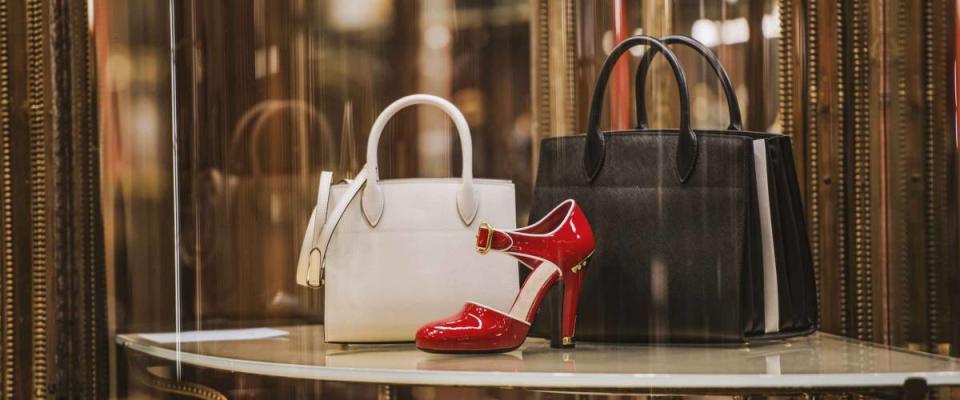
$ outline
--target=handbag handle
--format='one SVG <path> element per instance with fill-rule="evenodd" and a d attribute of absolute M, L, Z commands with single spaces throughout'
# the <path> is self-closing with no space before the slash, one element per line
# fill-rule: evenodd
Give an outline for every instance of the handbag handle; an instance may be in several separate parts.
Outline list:
<path fill-rule="evenodd" d="M 473 185 L 472 162 L 472 147 L 471 136 L 468 124 L 462 113 L 450 102 L 440 97 L 423 94 L 417 94 L 404 97 L 392 103 L 378 116 L 373 125 L 368 138 L 366 167 L 367 175 L 367 182 L 361 197 L 362 211 L 366 219 L 371 226 L 377 225 L 383 212 L 384 204 L 384 193 L 379 184 L 379 176 L 377 156 L 379 140 L 385 126 L 394 115 L 402 109 L 412 105 L 423 104 L 435 106 L 444 111 L 453 121 L 458 133 L 462 151 L 462 182 L 457 195 L 457 208 L 461 219 L 464 224 L 469 225 L 476 216 L 479 204 Z"/>
<path fill-rule="evenodd" d="M 695 39 L 682 35 L 670 35 L 659 39 L 665 45 L 681 44 L 693 49 L 706 59 L 718 77 L 726 98 L 728 108 L 729 122 L 728 130 L 742 130 L 742 119 L 738 100 L 728 73 L 711 50 Z M 645 102 L 645 95 L 644 90 L 647 74 L 653 59 L 657 53 L 659 49 L 653 48 L 645 53 L 636 70 L 636 109 L 637 129 L 647 129 L 648 125 Z"/>
<path fill-rule="evenodd" d="M 248 148 L 251 171 L 254 175 L 258 175 L 262 172 L 260 160 L 257 156 L 256 152 L 263 133 L 262 126 L 268 118 L 276 113 L 287 109 L 304 113 L 310 119 L 318 125 L 320 138 L 323 142 L 323 150 L 326 157 L 332 157 L 335 146 L 329 132 L 331 131 L 329 122 L 324 114 L 313 107 L 300 101 L 290 100 L 265 100 L 255 105 L 245 112 L 238 121 L 233 131 L 230 148 L 233 152 L 240 146 L 244 131 L 251 122 L 253 122 L 251 130 Z M 309 168 L 305 148 L 309 144 L 306 130 L 299 130 L 298 136 L 302 146 L 299 156 L 299 165 L 300 173 L 306 176 Z"/>
<path fill-rule="evenodd" d="M 665 56 L 670 64 L 677 82 L 680 104 L 680 124 L 675 169 L 682 184 L 687 180 L 694 168 L 698 151 L 697 147 L 697 136 L 690 128 L 690 108 L 688 91 L 685 75 L 673 52 L 657 39 L 644 35 L 637 35 L 626 39 L 614 47 L 604 63 L 598 76 L 593 95 L 588 120 L 588 131 L 586 135 L 586 145 L 584 155 L 584 168 L 590 183 L 598 176 L 605 158 L 605 140 L 599 126 L 605 91 L 611 72 L 617 61 L 627 50 L 633 47 L 644 44 L 655 48 Z"/>

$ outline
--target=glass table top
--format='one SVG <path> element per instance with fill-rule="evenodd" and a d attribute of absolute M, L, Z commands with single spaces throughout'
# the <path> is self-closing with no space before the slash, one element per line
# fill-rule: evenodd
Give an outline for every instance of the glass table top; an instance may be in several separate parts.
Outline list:
<path fill-rule="evenodd" d="M 920 377 L 932 386 L 960 386 L 960 359 L 896 349 L 822 333 L 775 342 L 728 347 L 706 346 L 604 344 L 579 342 L 574 349 L 551 349 L 546 340 L 531 338 L 519 349 L 509 353 L 481 355 L 450 355 L 425 353 L 408 344 L 342 346 L 322 343 L 322 326 L 271 327 L 288 333 L 281 337 L 181 343 L 179 353 L 174 343 L 157 343 L 139 334 L 120 334 L 116 341 L 124 347 L 159 358 L 190 365 L 244 373 L 291 378 L 369 383 L 550 388 L 647 388 L 651 389 L 826 388 L 901 386 L 907 378 Z"/>

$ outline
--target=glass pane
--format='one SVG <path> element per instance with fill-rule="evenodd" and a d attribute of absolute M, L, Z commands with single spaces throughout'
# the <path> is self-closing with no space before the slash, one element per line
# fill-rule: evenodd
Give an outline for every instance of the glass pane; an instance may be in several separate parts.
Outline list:
<path fill-rule="evenodd" d="M 540 133 L 534 134 L 533 81 L 542 69 L 534 64 L 531 5 L 528 0 L 399 2 L 388 0 L 245 0 L 226 3 L 195 0 L 96 2 L 102 97 L 107 235 L 110 240 L 110 327 L 118 334 L 271 327 L 313 332 L 323 321 L 323 292 L 296 285 L 295 272 L 301 241 L 316 200 L 320 171 L 333 171 L 335 181 L 353 178 L 366 163 L 368 132 L 379 113 L 396 99 L 418 92 L 447 98 L 463 112 L 471 128 L 474 177 L 511 180 L 515 185 L 517 225 L 525 224 L 530 214 Z M 778 14 L 774 2 L 672 0 L 636 2 L 576 2 L 573 49 L 550 48 L 573 53 L 575 131 L 582 133 L 597 71 L 615 43 L 632 34 L 690 34 L 716 51 L 732 79 L 748 129 L 778 131 L 777 75 Z M 415 107 L 399 113 L 387 126 L 378 147 L 381 178 L 449 177 L 461 174 L 461 146 L 449 117 L 432 107 Z M 155 393 L 134 382 L 143 373 L 216 387 L 247 388 L 232 394 L 369 393 L 369 388 L 314 384 L 229 374 L 185 365 L 155 364 L 130 352 L 116 383 L 119 393 Z M 713 70 L 688 49 L 675 49 L 689 79 L 694 127 L 720 129 L 728 124 L 727 107 Z M 676 127 L 676 87 L 665 61 L 656 59 L 645 88 L 652 126 Z M 634 52 L 628 67 L 614 77 L 604 118 L 604 127 L 625 128 L 633 125 L 635 97 L 632 82 L 641 51 Z M 281 340 L 295 340 L 298 363 L 327 364 L 325 352 L 309 352 L 322 342 L 322 335 L 295 335 Z M 210 348 L 202 343 L 178 342 L 157 347 L 188 353 Z M 547 99 L 545 113 L 564 108 Z M 554 129 L 545 135 L 574 134 Z"/>

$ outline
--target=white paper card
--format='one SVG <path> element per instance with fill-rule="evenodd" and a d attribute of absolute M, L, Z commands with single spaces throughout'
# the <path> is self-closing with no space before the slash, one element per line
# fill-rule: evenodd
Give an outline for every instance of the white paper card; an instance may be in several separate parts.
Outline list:
<path fill-rule="evenodd" d="M 281 330 L 269 328 L 252 328 L 250 329 L 214 330 L 192 331 L 186 331 L 180 332 L 179 339 L 181 343 L 196 342 L 225 341 L 251 340 L 266 339 L 287 336 L 288 332 Z M 140 334 L 141 337 L 160 344 L 173 343 L 177 342 L 177 335 L 174 331 L 167 333 L 160 333 Z"/>

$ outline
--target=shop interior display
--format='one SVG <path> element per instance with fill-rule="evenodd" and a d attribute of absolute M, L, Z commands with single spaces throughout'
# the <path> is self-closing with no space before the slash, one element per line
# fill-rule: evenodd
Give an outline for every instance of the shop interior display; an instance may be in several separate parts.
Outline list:
<path fill-rule="evenodd" d="M 958 0 L 270 0 L 201 0 L 61 1 L 25 0 L 0 6 L 0 398 L 325 398 L 434 399 L 455 398 L 644 398 L 654 396 L 960 398 L 960 165 L 957 141 Z"/>

